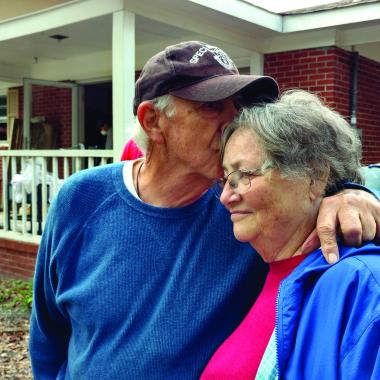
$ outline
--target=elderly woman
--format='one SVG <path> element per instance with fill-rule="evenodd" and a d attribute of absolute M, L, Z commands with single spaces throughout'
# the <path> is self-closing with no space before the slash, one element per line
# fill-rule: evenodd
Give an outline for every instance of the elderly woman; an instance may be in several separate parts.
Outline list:
<path fill-rule="evenodd" d="M 257 301 L 239 326 L 219 348 L 209 362 L 202 375 L 201 380 L 216 379 L 220 380 L 259 379 L 380 379 L 380 255 L 380 248 L 371 243 L 358 248 L 350 248 L 340 245 L 341 260 L 333 266 L 328 265 L 318 250 L 306 256 L 300 253 L 300 247 L 315 226 L 319 207 L 323 197 L 340 189 L 343 182 L 360 182 L 360 141 L 355 132 L 342 117 L 322 104 L 316 96 L 303 91 L 292 91 L 284 94 L 277 102 L 245 109 L 225 131 L 223 147 L 224 185 L 221 201 L 230 212 L 235 236 L 239 241 L 250 243 L 270 268 L 265 284 Z"/>

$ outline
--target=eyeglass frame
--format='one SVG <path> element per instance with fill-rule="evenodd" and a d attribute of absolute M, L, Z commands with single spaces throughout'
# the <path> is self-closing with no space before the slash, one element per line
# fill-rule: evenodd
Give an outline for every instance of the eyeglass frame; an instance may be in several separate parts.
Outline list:
<path fill-rule="evenodd" d="M 218 182 L 219 185 L 223 190 L 226 184 L 227 183 L 228 183 L 230 188 L 236 193 L 240 195 L 242 195 L 249 191 L 251 188 L 251 181 L 255 178 L 263 175 L 263 173 L 262 168 L 258 168 L 254 169 L 250 169 L 252 170 L 244 169 L 238 169 L 231 172 L 219 179 Z M 239 182 L 245 178 L 248 180 L 248 183 L 242 185 L 248 186 L 245 190 L 241 191 L 237 191 L 237 190 L 239 186 Z M 236 173 L 240 174 L 238 179 L 234 185 L 230 179 L 229 181 L 229 177 Z"/>

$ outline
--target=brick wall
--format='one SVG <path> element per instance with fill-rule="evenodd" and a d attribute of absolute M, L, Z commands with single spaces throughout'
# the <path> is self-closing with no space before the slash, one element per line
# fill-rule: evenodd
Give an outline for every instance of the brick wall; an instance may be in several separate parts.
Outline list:
<path fill-rule="evenodd" d="M 33 276 L 35 263 L 38 247 L 38 245 L 5 239 L 0 239 L 0 277 L 23 279 L 31 279 Z"/>
<path fill-rule="evenodd" d="M 363 141 L 363 155 L 368 163 L 376 163 L 380 162 L 380 63 L 368 59 L 364 57 L 360 57 L 359 62 L 358 91 L 358 102 L 357 121 L 358 125 L 363 131 L 362 137 Z"/>
<path fill-rule="evenodd" d="M 47 122 L 58 126 L 59 130 L 58 146 L 64 148 L 70 148 L 71 146 L 71 89 L 67 88 L 61 88 L 33 85 L 32 88 L 32 116 L 45 116 Z M 20 88 L 19 95 L 19 112 L 20 118 L 23 118 L 23 103 L 24 98 L 23 93 L 23 88 Z"/>
<path fill-rule="evenodd" d="M 301 88 L 318 94 L 331 106 L 348 119 L 350 115 L 350 103 L 352 56 L 350 52 L 336 47 L 327 47 L 269 54 L 265 55 L 264 73 L 274 77 L 279 83 L 281 91 L 294 88 Z M 359 62 L 358 93 L 357 126 L 362 130 L 363 142 L 363 163 L 380 162 L 380 64 L 360 56 Z"/>

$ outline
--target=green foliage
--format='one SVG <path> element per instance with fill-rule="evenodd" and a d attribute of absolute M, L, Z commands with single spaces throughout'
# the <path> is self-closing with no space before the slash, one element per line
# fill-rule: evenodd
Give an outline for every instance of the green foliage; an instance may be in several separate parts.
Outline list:
<path fill-rule="evenodd" d="M 8 311 L 23 312 L 29 312 L 31 308 L 32 302 L 32 281 L 14 280 L 10 280 L 0 279 L 0 309 Z"/>

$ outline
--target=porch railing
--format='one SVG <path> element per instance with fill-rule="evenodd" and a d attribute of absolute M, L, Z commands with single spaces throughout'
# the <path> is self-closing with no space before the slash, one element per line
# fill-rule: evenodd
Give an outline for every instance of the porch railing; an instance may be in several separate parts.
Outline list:
<path fill-rule="evenodd" d="M 2 214 L 0 220 L 0 237 L 8 238 L 38 243 L 46 222 L 47 212 L 52 199 L 59 189 L 65 179 L 74 173 L 84 169 L 106 164 L 113 161 L 113 150 L 83 150 L 61 149 L 59 150 L 0 150 L 0 154 L 2 166 L 2 191 L 1 202 Z"/>

